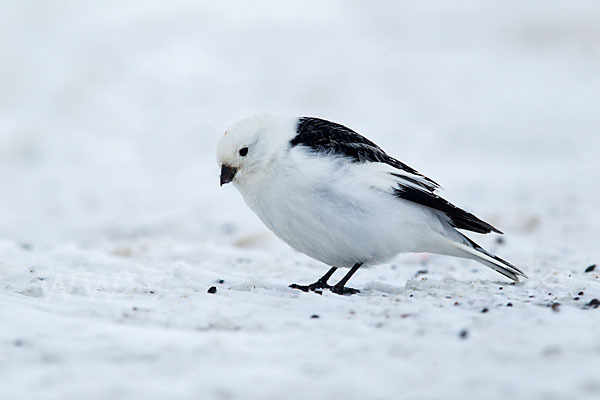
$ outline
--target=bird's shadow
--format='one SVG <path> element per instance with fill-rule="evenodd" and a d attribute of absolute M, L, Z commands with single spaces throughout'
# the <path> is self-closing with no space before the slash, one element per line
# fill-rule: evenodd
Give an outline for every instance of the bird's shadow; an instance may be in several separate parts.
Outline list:
<path fill-rule="evenodd" d="M 405 286 L 399 286 L 391 285 L 380 282 L 373 281 L 367 283 L 362 290 L 363 293 L 368 292 L 377 292 L 392 295 L 397 295 L 405 292 L 406 289 Z"/>

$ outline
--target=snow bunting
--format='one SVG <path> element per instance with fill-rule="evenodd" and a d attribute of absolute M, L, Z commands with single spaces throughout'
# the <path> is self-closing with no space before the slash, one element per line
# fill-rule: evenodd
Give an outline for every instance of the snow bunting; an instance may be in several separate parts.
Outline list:
<path fill-rule="evenodd" d="M 343 125 L 313 117 L 287 118 L 264 114 L 241 120 L 226 131 L 218 146 L 217 157 L 221 168 L 220 185 L 232 182 L 242 195 L 247 204 L 278 237 L 295 249 L 330 266 L 329 271 L 312 285 L 289 285 L 303 291 L 327 289 L 339 294 L 352 294 L 359 291 L 345 286 L 349 279 L 360 267 L 383 263 L 404 252 L 426 252 L 473 259 L 515 281 L 526 276 L 520 269 L 485 250 L 456 229 L 461 229 L 483 234 L 500 231 L 472 214 L 455 206 L 436 194 L 439 185 L 407 165 L 390 156 L 374 143 Z M 339 267 L 351 269 L 337 284 L 331 286 L 326 282 Z"/>

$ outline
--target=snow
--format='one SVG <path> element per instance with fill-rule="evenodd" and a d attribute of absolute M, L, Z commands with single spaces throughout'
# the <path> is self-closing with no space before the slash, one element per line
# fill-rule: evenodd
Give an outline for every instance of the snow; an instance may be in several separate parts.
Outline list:
<path fill-rule="evenodd" d="M 539 0 L 522 3 L 460 1 L 252 2 L 127 1 L 111 2 L 34 2 L 5 0 L 0 20 L 0 399 L 140 398 L 225 399 L 336 398 L 379 399 L 457 398 L 597 399 L 600 395 L 600 309 L 584 306 L 600 296 L 600 267 L 586 274 L 585 268 L 598 262 L 600 149 L 600 6 L 583 0 L 563 4 Z M 475 262 L 431 255 L 400 255 L 393 263 L 358 272 L 350 283 L 362 293 L 351 297 L 288 290 L 289 283 L 311 283 L 328 268 L 290 249 L 265 229 L 231 185 L 219 189 L 215 150 L 220 134 L 237 119 L 262 111 L 323 117 L 346 124 L 369 137 L 395 156 L 441 183 L 446 197 L 505 231 L 503 244 L 491 235 L 472 238 L 525 270 L 531 280 L 515 285 Z"/>

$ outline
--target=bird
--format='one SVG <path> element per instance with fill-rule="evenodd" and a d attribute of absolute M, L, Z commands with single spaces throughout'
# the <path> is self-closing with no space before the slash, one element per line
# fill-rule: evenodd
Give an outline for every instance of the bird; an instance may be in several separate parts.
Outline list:
<path fill-rule="evenodd" d="M 458 230 L 463 230 L 483 234 L 492 232 L 502 234 L 497 228 L 439 196 L 440 185 L 406 164 L 392 157 L 369 139 L 341 124 L 314 117 L 291 117 L 265 113 L 242 119 L 226 130 L 217 146 L 217 160 L 220 167 L 220 186 L 231 183 L 238 189 L 247 205 L 275 235 L 294 249 L 329 266 L 329 270 L 315 282 L 307 285 L 291 284 L 290 288 L 321 293 L 324 288 L 342 296 L 361 292 L 345 285 L 358 269 L 388 262 L 401 253 L 433 253 L 475 260 L 514 281 L 528 277 L 520 269 L 483 248 Z M 350 269 L 343 278 L 332 286 L 327 282 L 338 268 Z"/>

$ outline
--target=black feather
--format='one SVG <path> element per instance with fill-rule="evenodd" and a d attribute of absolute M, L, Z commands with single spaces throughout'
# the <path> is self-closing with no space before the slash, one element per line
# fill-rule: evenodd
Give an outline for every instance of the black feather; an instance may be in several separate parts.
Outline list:
<path fill-rule="evenodd" d="M 518 281 L 517 276 L 522 276 L 527 278 L 527 275 L 521 270 L 512 264 L 505 260 L 491 253 L 484 249 L 479 245 L 469 238 L 463 235 L 462 236 L 469 245 L 479 252 L 488 256 L 499 262 L 499 263 L 504 265 L 504 269 L 495 269 L 496 271 L 513 280 Z"/>
<path fill-rule="evenodd" d="M 457 207 L 435 194 L 434 190 L 439 186 L 436 182 L 424 176 L 414 169 L 388 155 L 377 145 L 358 133 L 340 124 L 317 118 L 309 117 L 304 117 L 299 119 L 297 127 L 297 134 L 290 142 L 291 147 L 304 146 L 316 153 L 343 157 L 354 163 L 375 162 L 384 163 L 420 178 L 420 180 L 400 173 L 391 173 L 396 177 L 411 184 L 409 185 L 400 184 L 393 190 L 396 196 L 442 212 L 447 215 L 451 224 L 455 227 L 480 233 L 501 232 L 496 228 L 473 215 Z"/>
<path fill-rule="evenodd" d="M 305 146 L 318 153 L 341 156 L 346 158 L 353 162 L 378 162 L 385 163 L 403 171 L 420 176 L 423 176 L 416 170 L 386 154 L 380 147 L 363 136 L 352 130 L 340 124 L 317 118 L 309 117 L 304 117 L 299 119 L 297 130 L 297 135 L 289 142 L 292 147 L 299 145 Z M 436 186 L 438 185 L 428 178 L 422 177 Z"/>
<path fill-rule="evenodd" d="M 442 212 L 450 218 L 450 223 L 455 227 L 459 229 L 463 229 L 479 233 L 488 233 L 492 232 L 503 233 L 491 225 L 483 221 L 474 215 L 462 209 L 455 206 L 441 197 L 431 192 L 427 192 L 410 186 L 399 185 L 399 187 L 394 189 L 394 193 L 397 197 L 417 203 Z"/>

